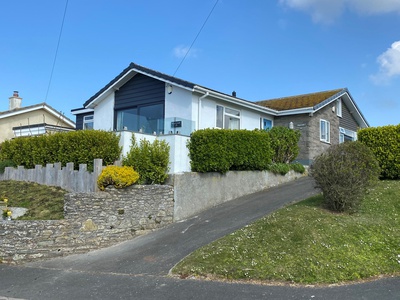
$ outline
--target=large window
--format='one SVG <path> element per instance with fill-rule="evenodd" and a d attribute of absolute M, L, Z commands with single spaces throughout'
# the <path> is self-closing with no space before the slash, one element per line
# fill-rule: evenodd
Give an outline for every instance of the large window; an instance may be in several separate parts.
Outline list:
<path fill-rule="evenodd" d="M 330 141 L 330 122 L 325 120 L 320 119 L 320 140 L 324 142 L 329 143 Z"/>
<path fill-rule="evenodd" d="M 217 105 L 216 110 L 216 128 L 233 129 L 240 129 L 240 111 L 238 110 L 233 109 Z"/>
<path fill-rule="evenodd" d="M 116 123 L 117 131 L 126 130 L 145 133 L 150 134 L 157 133 L 155 134 L 164 133 L 164 108 L 163 104 L 155 104 L 151 105 L 148 105 L 118 110 L 116 113 Z"/>
<path fill-rule="evenodd" d="M 92 115 L 88 115 L 83 117 L 83 128 L 84 130 L 89 129 L 93 129 L 94 123 L 94 116 Z"/>

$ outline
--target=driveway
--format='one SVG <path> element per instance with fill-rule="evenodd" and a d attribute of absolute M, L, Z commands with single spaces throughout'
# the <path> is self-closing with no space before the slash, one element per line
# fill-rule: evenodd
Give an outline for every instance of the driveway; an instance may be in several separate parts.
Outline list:
<path fill-rule="evenodd" d="M 4 297 L 11 297 L 21 299 L 169 299 L 378 299 L 400 299 L 400 278 L 387 278 L 360 284 L 326 287 L 308 287 L 274 286 L 172 278 L 168 275 L 171 268 L 182 259 L 196 249 L 240 228 L 289 203 L 301 200 L 317 193 L 311 178 L 303 178 L 289 183 L 231 201 L 204 212 L 192 218 L 114 246 L 85 254 L 26 264 L 21 266 L 0 265 L 0 300 Z"/>

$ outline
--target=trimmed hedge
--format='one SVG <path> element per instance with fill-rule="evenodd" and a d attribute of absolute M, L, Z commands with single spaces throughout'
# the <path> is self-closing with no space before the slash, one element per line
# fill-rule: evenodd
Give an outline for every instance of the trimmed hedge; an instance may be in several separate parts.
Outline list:
<path fill-rule="evenodd" d="M 103 163 L 106 165 L 112 164 L 119 159 L 122 149 L 119 145 L 119 136 L 113 132 L 109 132 L 97 130 L 80 130 L 76 131 L 50 134 L 32 137 L 23 137 L 5 141 L 1 144 L 0 155 L 0 160 L 11 160 L 17 165 L 25 166 L 27 168 L 33 168 L 37 165 L 45 165 L 48 163 L 53 163 L 60 162 L 64 167 L 68 162 L 73 162 L 76 169 L 78 169 L 80 164 L 87 164 L 89 170 L 93 170 L 93 159 L 103 159 Z"/>
<path fill-rule="evenodd" d="M 370 148 L 378 161 L 382 171 L 381 176 L 388 179 L 400 179 L 400 124 L 398 125 L 391 125 L 380 127 L 365 128 L 358 131 L 358 140 L 362 143 Z"/>
<path fill-rule="evenodd" d="M 277 126 L 272 128 L 268 131 L 271 138 L 271 146 L 274 151 L 274 155 L 272 159 L 272 163 L 281 163 L 286 164 L 290 163 L 298 156 L 299 152 L 299 148 L 298 143 L 301 135 L 300 131 L 296 130 L 289 129 L 288 127 Z"/>
<path fill-rule="evenodd" d="M 265 131 L 256 130 L 252 131 L 244 130 L 212 129 L 202 129 L 191 134 L 191 138 L 188 142 L 187 146 L 189 150 L 189 155 L 192 172 L 216 172 L 225 173 L 230 170 L 267 170 L 270 164 L 273 153 L 270 143 L 270 135 Z"/>

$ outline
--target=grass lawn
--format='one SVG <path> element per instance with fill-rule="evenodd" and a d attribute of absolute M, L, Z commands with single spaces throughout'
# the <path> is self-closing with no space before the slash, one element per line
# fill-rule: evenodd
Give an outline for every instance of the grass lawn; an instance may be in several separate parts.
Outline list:
<path fill-rule="evenodd" d="M 182 277 L 195 276 L 217 279 L 247 280 L 299 283 L 306 284 L 326 284 L 360 280 L 383 275 L 400 275 L 400 181 L 381 181 L 376 187 L 367 193 L 360 212 L 351 215 L 334 213 L 323 209 L 323 196 L 317 196 L 282 209 L 194 252 L 173 269 L 173 273 Z"/>
<path fill-rule="evenodd" d="M 68 192 L 58 187 L 52 187 L 33 183 L 14 181 L 0 181 L 0 196 L 4 196 L 8 198 L 8 207 L 21 207 L 28 208 L 27 214 L 19 218 L 19 220 L 48 220 L 63 219 L 64 195 Z M 4 206 L 2 202 L 0 202 L 0 206 Z"/>

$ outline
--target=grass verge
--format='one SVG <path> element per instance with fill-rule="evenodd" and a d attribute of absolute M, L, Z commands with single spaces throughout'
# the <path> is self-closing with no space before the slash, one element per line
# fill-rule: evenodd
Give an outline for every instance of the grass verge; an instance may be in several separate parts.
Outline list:
<path fill-rule="evenodd" d="M 382 275 L 400 275 L 400 181 L 381 181 L 378 186 L 368 192 L 359 213 L 349 215 L 333 213 L 323 208 L 323 197 L 320 195 L 282 209 L 194 252 L 176 266 L 172 272 L 182 277 L 193 276 L 207 277 L 217 279 L 270 281 L 309 284 L 327 284 L 364 279 Z"/>
<path fill-rule="evenodd" d="M 64 217 L 63 211 L 64 203 L 64 195 L 68 192 L 58 187 L 53 187 L 32 183 L 16 181 L 0 181 L 0 195 L 8 198 L 8 207 L 23 207 L 28 209 L 28 213 L 17 219 L 20 220 L 48 220 L 63 219 Z M 0 205 L 4 205 L 1 202 Z"/>

